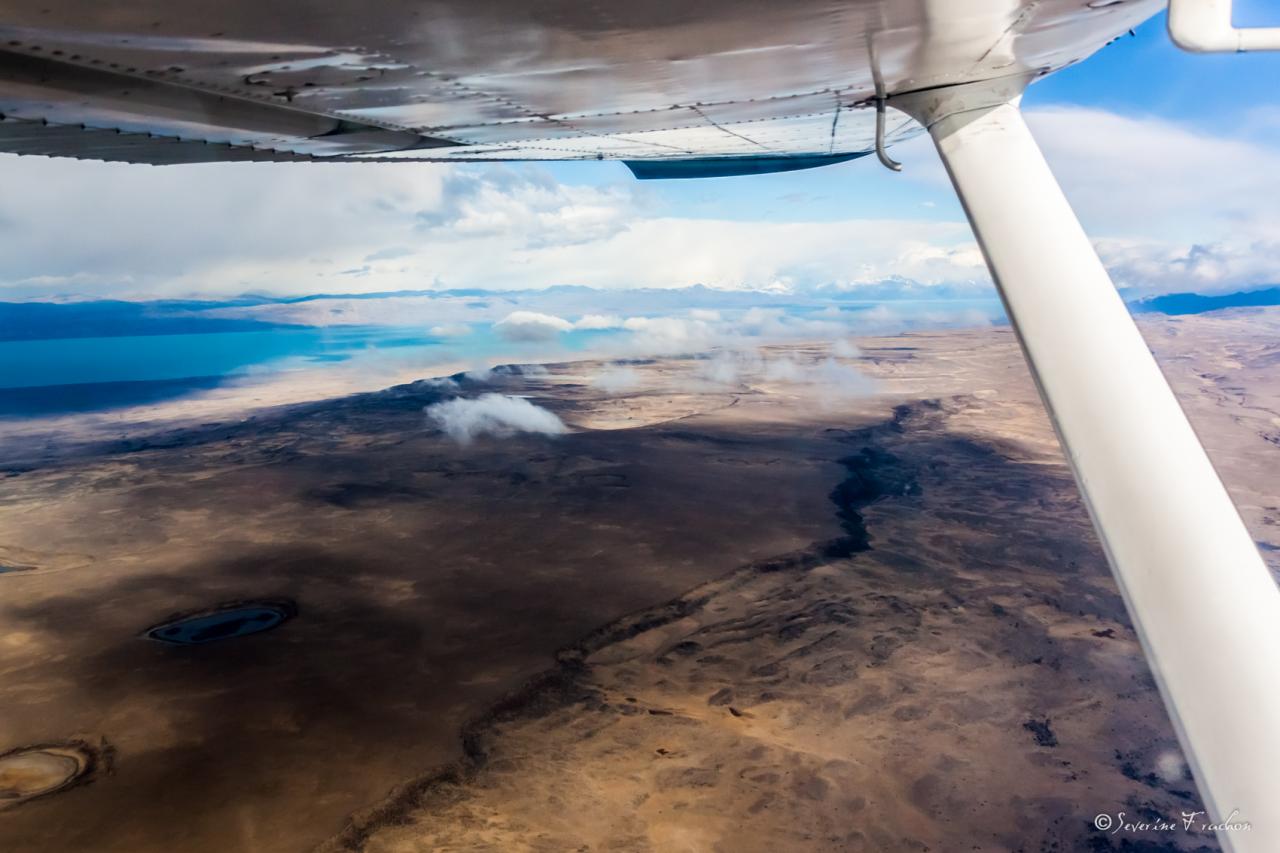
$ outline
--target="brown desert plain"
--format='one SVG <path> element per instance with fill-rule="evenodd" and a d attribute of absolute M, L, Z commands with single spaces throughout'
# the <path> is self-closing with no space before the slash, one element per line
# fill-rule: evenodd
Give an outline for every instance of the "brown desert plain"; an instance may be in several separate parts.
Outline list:
<path fill-rule="evenodd" d="M 0 442 L 0 850 L 225 853 L 307 851 L 1216 851 L 1213 835 L 1180 831 L 1098 832 L 1094 814 L 1171 819 L 1202 807 L 1120 598 L 1010 330 L 989 328 L 858 339 L 858 353 L 824 344 L 767 346 L 747 354 L 552 364 L 263 410 L 215 422 L 141 425 L 113 436 L 13 431 Z M 1280 310 L 1259 309 L 1180 318 L 1144 316 L 1141 325 L 1273 570 L 1280 552 Z M 436 429 L 423 407 L 484 392 L 520 396 L 558 415 L 566 434 L 483 437 L 463 446 Z"/>

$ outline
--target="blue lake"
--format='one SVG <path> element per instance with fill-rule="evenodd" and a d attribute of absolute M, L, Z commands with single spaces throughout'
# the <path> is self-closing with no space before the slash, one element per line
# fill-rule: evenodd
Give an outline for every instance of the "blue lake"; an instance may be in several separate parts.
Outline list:
<path fill-rule="evenodd" d="M 433 377 L 465 365 L 472 369 L 506 361 L 566 360 L 593 348 L 610 349 L 603 339 L 631 334 L 619 329 L 566 331 L 547 341 L 515 342 L 501 339 L 489 323 L 475 323 L 464 336 L 436 337 L 417 326 L 287 326 L 167 334 L 15 339 L 25 329 L 11 326 L 6 339 L 0 339 L 0 418 L 14 419 L 96 412 L 171 401 L 232 385 L 256 385 L 280 374 L 338 370 L 360 378 L 355 390 L 371 390 L 415 378 Z M 843 301 L 838 307 L 851 333 L 884 334 L 884 318 L 860 320 L 864 311 L 889 305 L 900 326 L 947 324 L 946 315 L 964 311 L 996 321 L 1002 318 L 998 303 L 989 298 L 973 300 L 904 300 L 892 303 Z M 820 314 L 816 305 L 779 305 L 791 317 L 831 320 L 830 307 Z M 741 316 L 742 310 L 732 310 L 725 316 Z"/>
<path fill-rule="evenodd" d="M 424 364 L 445 359 L 459 348 L 456 340 L 436 338 L 413 329 L 381 327 L 343 327 L 335 328 L 281 328 L 258 331 L 14 341 L 0 341 L 0 417 L 24 417 L 100 410 L 158 402 L 275 372 L 370 362 L 398 357 L 419 360 Z"/>
<path fill-rule="evenodd" d="M 261 606 L 250 605 L 186 618 L 148 630 L 147 637 L 175 645 L 196 645 L 244 636 L 269 630 L 278 626 L 288 619 L 291 613 L 280 607 L 267 605 Z"/>
<path fill-rule="evenodd" d="M 283 372 L 340 368 L 368 372 L 373 388 L 384 375 L 387 385 L 409 368 L 420 378 L 439 374 L 434 365 L 462 362 L 482 366 L 492 357 L 519 355 L 523 347 L 499 339 L 487 325 L 480 325 L 462 337 L 434 337 L 416 328 L 382 327 L 277 328 L 265 330 L 185 334 L 0 341 L 0 418 L 23 418 L 100 411 L 167 401 L 234 383 L 249 383 Z M 583 331 L 564 334 L 554 347 L 527 347 L 529 358 L 579 351 L 603 333 Z"/>
<path fill-rule="evenodd" d="M 425 335 L 412 335 L 401 329 L 387 328 L 345 327 L 339 329 L 295 328 L 219 333 L 83 338 L 0 342 L 0 388 L 10 388 L 131 381 L 175 380 L 190 377 L 208 377 L 242 373 L 255 366 L 292 358 L 310 362 L 345 361 L 372 347 L 383 348 L 435 346 L 440 342 Z"/>

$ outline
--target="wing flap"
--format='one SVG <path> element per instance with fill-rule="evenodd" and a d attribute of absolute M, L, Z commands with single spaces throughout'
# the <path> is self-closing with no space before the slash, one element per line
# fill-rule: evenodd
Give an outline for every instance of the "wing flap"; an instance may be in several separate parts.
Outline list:
<path fill-rule="evenodd" d="M 60 125 L 39 121 L 0 117 L 0 152 L 16 154 L 157 165 L 168 165 L 216 162 L 257 161 L 280 162 L 313 160 L 313 156 L 283 151 L 255 149 L 251 147 L 113 130 L 89 128 L 79 125 Z"/>

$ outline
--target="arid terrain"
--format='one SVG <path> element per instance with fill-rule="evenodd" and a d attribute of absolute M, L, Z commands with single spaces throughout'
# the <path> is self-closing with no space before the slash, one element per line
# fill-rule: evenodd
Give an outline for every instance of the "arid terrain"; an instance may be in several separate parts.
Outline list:
<path fill-rule="evenodd" d="M 1010 331 L 998 328 L 866 339 L 836 356 L 827 344 L 773 346 L 747 355 L 555 364 L 259 411 L 248 418 L 88 438 L 0 437 L 0 849 L 8 851 L 264 851 L 1113 851 L 1218 850 L 1209 833 L 1096 831 L 1095 814 L 1167 817 L 1202 808 L 1118 594 Z M 1273 570 L 1280 564 L 1280 311 L 1263 309 L 1183 318 L 1145 317 L 1146 333 Z M 424 414 L 424 406 L 486 392 L 520 397 L 557 414 L 569 432 L 453 441 Z"/>

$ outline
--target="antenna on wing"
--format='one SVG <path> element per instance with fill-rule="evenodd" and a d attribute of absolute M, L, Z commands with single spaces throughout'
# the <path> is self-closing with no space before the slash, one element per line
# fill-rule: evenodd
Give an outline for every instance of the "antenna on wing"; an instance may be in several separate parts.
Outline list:
<path fill-rule="evenodd" d="M 887 153 L 885 146 L 886 98 L 879 90 L 874 98 L 876 111 L 875 142 L 876 155 L 883 165 L 893 171 L 898 172 L 902 171 L 902 164 L 892 159 Z"/>
<path fill-rule="evenodd" d="M 867 40 L 869 63 L 875 89 L 874 101 L 876 112 L 875 137 L 875 151 L 880 163 L 891 170 L 899 173 L 902 169 L 902 164 L 894 160 L 887 154 L 885 144 L 886 105 L 887 97 L 879 59 L 879 53 L 873 32 L 868 31 Z"/>

